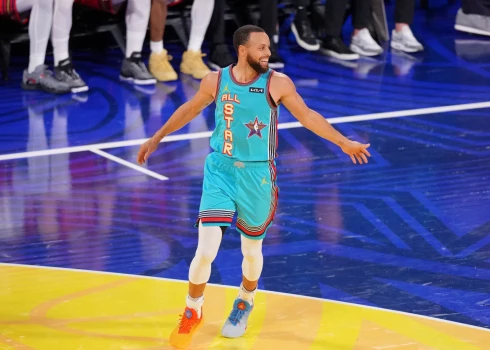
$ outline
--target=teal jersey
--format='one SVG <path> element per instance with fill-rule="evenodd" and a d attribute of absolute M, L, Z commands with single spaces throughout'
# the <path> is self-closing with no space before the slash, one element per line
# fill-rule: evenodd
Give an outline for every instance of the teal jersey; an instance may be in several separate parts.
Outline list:
<path fill-rule="evenodd" d="M 216 127 L 211 137 L 211 146 L 214 151 L 224 156 L 241 161 L 270 161 L 276 159 L 277 141 L 277 132 L 279 108 L 275 106 L 269 92 L 270 81 L 274 71 L 269 69 L 266 73 L 260 75 L 250 83 L 240 83 L 233 77 L 232 66 L 220 70 L 216 95 L 216 106 L 215 117 Z"/>

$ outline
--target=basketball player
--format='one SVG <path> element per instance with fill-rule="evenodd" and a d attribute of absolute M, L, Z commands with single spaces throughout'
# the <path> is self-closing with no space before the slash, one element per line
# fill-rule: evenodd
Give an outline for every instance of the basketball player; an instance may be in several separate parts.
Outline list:
<path fill-rule="evenodd" d="M 27 90 L 40 90 L 53 93 L 67 93 L 71 91 L 68 85 L 55 79 L 45 64 L 46 49 L 52 25 L 53 11 L 53 0 L 0 0 L 0 15 L 6 15 L 19 22 L 24 22 L 29 16 L 29 29 L 30 51 L 28 68 L 23 72 L 22 87 Z"/>
<path fill-rule="evenodd" d="M 88 87 L 86 84 L 73 68 L 72 61 L 69 55 L 69 40 L 72 23 L 73 2 L 76 2 L 90 7 L 111 13 L 116 13 L 118 8 L 123 4 L 125 0 L 54 0 L 55 6 L 54 5 L 52 39 L 56 78 L 70 86 L 73 93 L 87 91 Z M 126 12 L 126 56 L 123 61 L 120 73 L 120 78 L 138 85 L 148 85 L 155 84 L 156 80 L 148 71 L 141 59 L 141 53 L 149 20 L 151 0 L 128 0 Z"/>
<path fill-rule="evenodd" d="M 238 210 L 237 229 L 241 234 L 243 280 L 231 312 L 222 329 L 222 336 L 234 338 L 242 336 L 246 330 L 248 318 L 254 306 L 254 297 L 263 265 L 262 242 L 274 218 L 278 197 L 275 162 L 277 143 L 277 125 L 280 105 L 284 105 L 304 126 L 320 136 L 336 144 L 351 158 L 352 162 L 367 163 L 369 145 L 351 141 L 335 130 L 321 115 L 307 107 L 289 77 L 269 69 L 268 61 L 271 54 L 269 38 L 262 28 L 246 24 L 235 31 L 233 41 L 238 57 L 238 63 L 208 75 L 202 80 L 200 88 L 191 100 L 180 106 L 163 127 L 151 138 L 141 146 L 137 158 L 138 164 L 143 164 L 156 149 L 163 138 L 187 124 L 212 102 L 216 102 L 216 128 L 211 138 L 211 145 L 214 151 L 207 158 L 205 163 L 203 189 L 199 217 L 196 224 L 199 228 L 199 237 L 197 250 L 189 270 L 189 291 L 184 312 L 179 323 L 170 336 L 170 345 L 179 348 L 184 348 L 190 345 L 193 335 L 203 323 L 203 293 L 211 272 L 211 263 L 215 259 L 225 229 L 231 224 L 234 213 Z"/>

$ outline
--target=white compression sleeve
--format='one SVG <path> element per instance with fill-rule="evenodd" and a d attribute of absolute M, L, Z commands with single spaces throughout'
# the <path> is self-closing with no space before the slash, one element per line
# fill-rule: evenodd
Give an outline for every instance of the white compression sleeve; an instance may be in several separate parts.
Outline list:
<path fill-rule="evenodd" d="M 31 10 L 29 22 L 30 54 L 28 72 L 32 73 L 37 66 L 44 64 L 45 60 L 47 45 L 52 25 L 53 0 L 17 0 L 17 10 L 21 13 Z"/>
<path fill-rule="evenodd" d="M 194 284 L 198 285 L 199 284 L 207 283 L 211 274 L 211 264 L 214 260 L 218 252 L 222 237 L 222 229 L 218 226 L 203 226 L 201 222 L 199 224 L 199 232 L 198 245 L 195 256 L 191 263 L 189 271 L 189 281 Z"/>
<path fill-rule="evenodd" d="M 193 51 L 200 51 L 202 46 L 203 41 L 213 13 L 214 5 L 214 0 L 195 0 L 193 3 L 191 13 L 191 30 L 189 42 L 188 46 L 188 50 Z"/>
<path fill-rule="evenodd" d="M 251 281 L 255 281 L 259 279 L 262 271 L 263 265 L 262 244 L 263 240 L 254 240 L 247 238 L 242 235 L 241 238 L 241 248 L 243 256 L 242 269 L 243 274 L 247 280 Z"/>
<path fill-rule="evenodd" d="M 74 0 L 54 0 L 53 25 L 52 33 L 51 35 L 54 52 L 54 62 L 55 66 L 58 66 L 59 62 L 68 58 L 69 56 L 69 44 L 70 32 L 72 27 L 73 7 Z"/>

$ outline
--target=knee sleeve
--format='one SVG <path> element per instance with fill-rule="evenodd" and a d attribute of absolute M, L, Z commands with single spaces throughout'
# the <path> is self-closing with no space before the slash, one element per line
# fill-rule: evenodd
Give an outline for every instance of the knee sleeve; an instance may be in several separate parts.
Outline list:
<path fill-rule="evenodd" d="M 200 222 L 199 227 L 199 238 L 198 245 L 195 256 L 192 261 L 189 271 L 189 281 L 194 284 L 200 284 L 207 283 L 210 277 L 211 271 L 211 265 L 217 255 L 222 237 L 222 231 L 220 227 L 216 226 L 204 227 Z"/>
<path fill-rule="evenodd" d="M 243 274 L 247 280 L 251 281 L 255 281 L 259 279 L 262 271 L 263 265 L 262 244 L 263 240 L 252 240 L 245 237 L 241 236 L 242 253 L 243 255 L 242 270 Z"/>

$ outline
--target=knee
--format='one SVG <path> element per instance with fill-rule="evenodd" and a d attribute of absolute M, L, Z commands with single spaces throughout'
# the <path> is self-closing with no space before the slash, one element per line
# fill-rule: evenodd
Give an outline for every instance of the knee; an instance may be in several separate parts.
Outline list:
<path fill-rule="evenodd" d="M 197 250 L 194 258 L 198 264 L 199 265 L 209 265 L 213 262 L 216 257 L 217 253 L 217 251 L 213 251 L 204 249 L 200 249 L 198 248 Z"/>
<path fill-rule="evenodd" d="M 242 246 L 242 252 L 244 259 L 251 263 L 255 262 L 257 260 L 262 258 L 262 244 L 250 244 L 246 246 Z"/>

